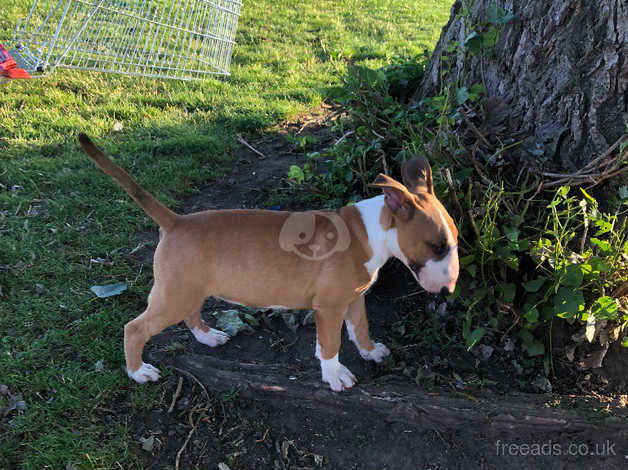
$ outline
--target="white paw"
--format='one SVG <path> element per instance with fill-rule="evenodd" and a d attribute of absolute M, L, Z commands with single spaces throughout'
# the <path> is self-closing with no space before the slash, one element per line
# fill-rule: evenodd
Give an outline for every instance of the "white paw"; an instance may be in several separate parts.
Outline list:
<path fill-rule="evenodd" d="M 338 359 L 338 354 L 327 360 L 322 358 L 321 347 L 317 342 L 315 357 L 319 359 L 321 367 L 322 377 L 322 381 L 329 384 L 331 389 L 336 392 L 351 388 L 357 381 L 355 377 L 350 370 L 340 363 Z"/>
<path fill-rule="evenodd" d="M 160 377 L 160 370 L 150 364 L 142 362 L 140 368 L 133 372 L 132 372 L 127 369 L 127 373 L 129 377 L 139 383 L 144 383 L 148 381 L 157 381 Z"/>
<path fill-rule="evenodd" d="M 376 363 L 380 363 L 384 358 L 390 355 L 390 351 L 384 344 L 380 343 L 374 343 L 374 347 L 371 351 L 361 350 L 360 353 L 363 359 L 368 360 L 372 360 L 376 362 Z"/>
<path fill-rule="evenodd" d="M 220 330 L 215 329 L 211 327 L 209 332 L 205 332 L 198 328 L 193 328 L 192 332 L 198 342 L 207 345 L 211 347 L 215 347 L 223 344 L 227 342 L 230 338 L 228 334 Z"/>
<path fill-rule="evenodd" d="M 351 388 L 357 381 L 356 377 L 352 374 L 350 370 L 343 365 L 339 363 L 333 369 L 329 368 L 327 370 L 323 369 L 322 374 L 322 380 L 330 385 L 331 390 L 338 392 Z"/>

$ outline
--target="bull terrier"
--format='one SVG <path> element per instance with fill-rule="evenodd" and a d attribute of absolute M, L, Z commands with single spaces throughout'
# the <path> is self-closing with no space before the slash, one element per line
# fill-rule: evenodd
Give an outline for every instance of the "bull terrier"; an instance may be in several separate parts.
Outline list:
<path fill-rule="evenodd" d="M 390 352 L 386 346 L 371 340 L 366 316 L 364 294 L 375 281 L 379 270 L 389 258 L 396 257 L 406 265 L 421 286 L 428 292 L 452 293 L 459 274 L 457 230 L 451 217 L 434 193 L 431 168 L 425 158 L 416 157 L 402 166 L 402 183 L 381 173 L 370 186 L 382 188 L 383 194 L 334 211 L 291 212 L 260 210 L 212 210 L 183 215 L 176 214 L 140 186 L 122 169 L 93 144 L 85 134 L 79 134 L 79 141 L 84 151 L 107 174 L 114 178 L 132 198 L 160 227 L 160 239 L 154 255 L 154 284 L 149 295 L 146 310 L 124 326 L 124 349 L 128 376 L 138 382 L 155 381 L 160 377 L 159 369 L 142 361 L 144 344 L 154 335 L 171 325 L 184 321 L 198 341 L 211 347 L 223 344 L 230 338 L 224 332 L 206 326 L 201 317 L 201 308 L 206 297 L 210 296 L 250 307 L 308 309 L 314 310 L 317 336 L 315 355 L 320 361 L 322 379 L 334 392 L 349 389 L 356 383 L 356 378 L 339 360 L 342 323 L 346 325 L 349 337 L 365 360 L 382 361 Z"/>

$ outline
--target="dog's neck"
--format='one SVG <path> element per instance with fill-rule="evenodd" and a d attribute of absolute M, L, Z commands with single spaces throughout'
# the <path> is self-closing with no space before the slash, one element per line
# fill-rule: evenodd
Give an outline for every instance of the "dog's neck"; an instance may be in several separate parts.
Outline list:
<path fill-rule="evenodd" d="M 361 215 L 367 234 L 370 247 L 373 252 L 372 256 L 365 265 L 366 268 L 370 275 L 375 274 L 384 263 L 391 257 L 396 257 L 407 265 L 407 260 L 405 256 L 402 252 L 398 242 L 397 231 L 395 227 L 386 229 L 382 224 L 382 211 L 387 211 L 384 200 L 384 195 L 380 195 L 369 199 L 362 200 L 355 205 Z"/>

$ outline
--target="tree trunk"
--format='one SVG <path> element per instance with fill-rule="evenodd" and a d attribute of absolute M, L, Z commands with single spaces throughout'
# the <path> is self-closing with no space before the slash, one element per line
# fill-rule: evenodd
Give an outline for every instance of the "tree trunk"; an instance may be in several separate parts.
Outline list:
<path fill-rule="evenodd" d="M 526 141 L 520 148 L 529 155 L 544 156 L 546 164 L 568 170 L 576 170 L 607 151 L 625 132 L 628 119 L 628 3 L 624 0 L 467 0 L 454 2 L 449 22 L 443 30 L 418 93 L 421 98 L 439 93 L 442 81 L 469 86 L 475 83 L 483 83 L 486 96 L 498 97 L 508 106 L 507 131 Z M 495 36 L 486 35 L 483 43 L 478 37 L 492 28 L 499 31 Z M 512 13 L 514 18 L 500 16 L 500 12 Z M 477 39 L 467 40 L 474 31 Z"/>

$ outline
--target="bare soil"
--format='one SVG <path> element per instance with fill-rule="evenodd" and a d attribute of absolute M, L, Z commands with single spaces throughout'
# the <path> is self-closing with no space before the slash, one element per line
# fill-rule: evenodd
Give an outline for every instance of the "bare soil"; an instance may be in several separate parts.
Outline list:
<path fill-rule="evenodd" d="M 225 382 L 224 386 L 210 387 L 202 377 L 176 367 L 178 359 L 198 355 L 242 365 L 243 384 L 248 365 L 257 364 L 295 384 L 316 382 L 320 372 L 318 362 L 314 357 L 315 329 L 310 323 L 293 331 L 278 313 L 259 311 L 260 325 L 250 334 L 238 334 L 222 347 L 212 349 L 197 342 L 182 324 L 152 338 L 145 352 L 155 364 L 175 366 L 163 382 L 161 406 L 145 411 L 119 410 L 130 413 L 130 435 L 150 439 L 132 449 L 146 468 L 197 468 L 217 468 L 220 462 L 232 469 L 417 469 L 498 468 L 527 469 L 548 468 L 624 469 L 628 464 L 628 399 L 625 379 L 628 353 L 620 349 L 609 352 L 604 369 L 577 372 L 571 363 L 555 360 L 558 377 L 554 382 L 554 393 L 540 392 L 536 368 L 527 369 L 517 354 L 497 345 L 491 354 L 481 348 L 468 352 L 459 345 L 455 306 L 442 298 L 422 293 L 401 264 L 390 261 L 367 296 L 367 309 L 373 337 L 386 343 L 394 353 L 382 366 L 363 361 L 344 333 L 340 358 L 359 379 L 358 385 L 335 403 L 333 394 L 320 385 L 303 391 L 303 398 L 266 393 L 251 393 Z M 322 110 L 320 116 L 309 116 L 247 142 L 265 155 L 265 159 L 242 144 L 234 172 L 185 203 L 186 212 L 217 208 L 264 207 L 270 193 L 287 185 L 285 178 L 290 164 L 303 163 L 304 155 L 296 142 L 306 134 L 316 137 L 316 147 L 323 149 L 335 142 L 326 124 L 330 110 Z M 207 323 L 214 324 L 213 311 L 238 307 L 208 298 L 203 312 Z M 400 409 L 391 398 L 416 393 L 421 404 Z M 369 392 L 393 403 L 375 408 L 360 406 Z M 426 325 L 420 332 L 411 330 L 414 324 Z M 438 331 L 437 342 L 424 338 Z M 440 314 L 428 313 L 429 305 Z M 177 393 L 180 377 L 183 387 Z"/>

